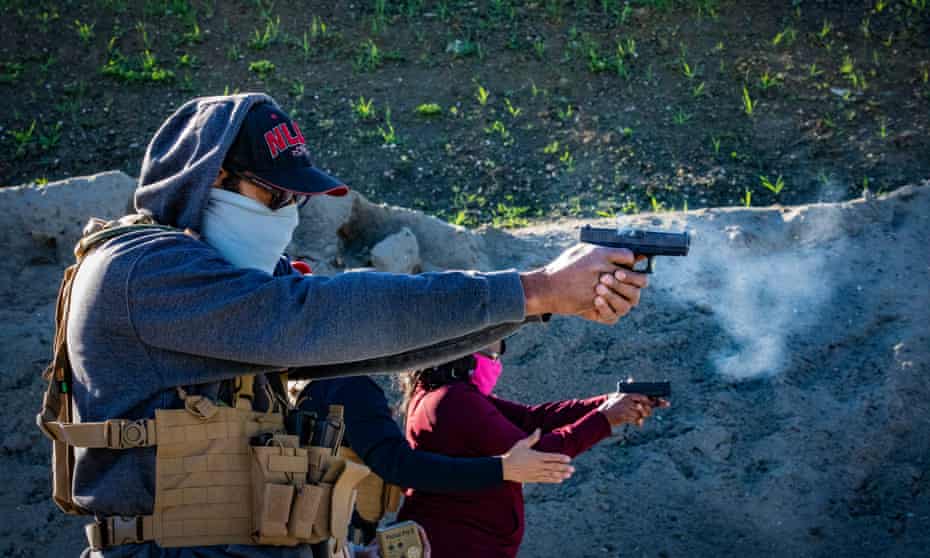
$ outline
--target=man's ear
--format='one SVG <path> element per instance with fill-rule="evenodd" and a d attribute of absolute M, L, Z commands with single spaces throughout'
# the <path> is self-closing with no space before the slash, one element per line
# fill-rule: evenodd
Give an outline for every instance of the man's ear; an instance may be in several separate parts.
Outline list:
<path fill-rule="evenodd" d="M 216 179 L 212 185 L 212 187 L 218 188 L 222 188 L 222 184 L 225 179 L 230 175 L 225 169 L 221 167 Z"/>

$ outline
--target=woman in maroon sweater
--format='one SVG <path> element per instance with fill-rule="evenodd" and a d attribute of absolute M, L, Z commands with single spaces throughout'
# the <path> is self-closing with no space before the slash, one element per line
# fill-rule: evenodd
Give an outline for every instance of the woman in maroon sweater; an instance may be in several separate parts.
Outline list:
<path fill-rule="evenodd" d="M 609 394 L 582 400 L 568 400 L 529 406 L 500 399 L 489 394 L 502 370 L 498 358 L 504 347 L 502 342 L 479 353 L 435 368 L 413 373 L 408 381 L 406 437 L 413 448 L 458 457 L 474 457 L 503 454 L 517 442 L 535 430 L 542 430 L 542 435 L 534 449 L 574 456 L 588 449 L 611 433 L 612 426 L 628 423 L 642 423 L 656 406 L 666 406 L 667 402 L 638 395 Z M 417 521 L 427 531 L 434 558 L 513 558 L 517 553 L 524 531 L 524 507 L 521 483 L 506 482 L 495 487 L 470 492 L 434 493 L 409 489 L 398 519 Z"/>

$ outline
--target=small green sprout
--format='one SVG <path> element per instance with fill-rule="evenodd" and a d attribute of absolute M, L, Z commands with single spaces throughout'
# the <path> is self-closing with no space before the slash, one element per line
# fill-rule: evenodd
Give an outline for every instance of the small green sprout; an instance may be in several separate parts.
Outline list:
<path fill-rule="evenodd" d="M 93 30 L 95 26 L 95 24 L 82 23 L 80 20 L 75 20 L 75 25 L 79 38 L 85 43 L 89 43 L 94 36 Z"/>
<path fill-rule="evenodd" d="M 742 89 L 742 93 L 743 107 L 744 111 L 748 116 L 752 117 L 754 113 L 756 108 L 757 102 L 752 99 L 746 86 L 744 85 Z"/>
<path fill-rule="evenodd" d="M 560 157 L 560 162 L 565 166 L 566 172 L 570 173 L 574 172 L 575 168 L 575 160 L 572 154 L 567 150 L 565 150 Z"/>
<path fill-rule="evenodd" d="M 713 150 L 715 155 L 719 155 L 721 147 L 721 138 L 716 136 L 715 136 L 711 138 L 711 142 L 713 147 Z"/>
<path fill-rule="evenodd" d="M 475 97 L 481 106 L 486 106 L 489 98 L 489 91 L 479 84 L 476 84 L 477 86 Z"/>
<path fill-rule="evenodd" d="M 682 125 L 686 123 L 691 120 L 692 116 L 693 115 L 686 113 L 680 106 L 673 118 L 674 123 L 678 125 Z"/>
<path fill-rule="evenodd" d="M 782 176 L 780 174 L 774 183 L 766 176 L 760 174 L 761 185 L 776 195 L 777 195 L 781 192 L 785 185 L 784 181 Z"/>
<path fill-rule="evenodd" d="M 751 205 L 752 191 L 747 188 L 745 191 L 743 198 L 743 203 L 744 207 L 749 208 Z"/>
<path fill-rule="evenodd" d="M 416 112 L 421 116 L 428 117 L 437 116 L 442 114 L 442 109 L 440 105 L 436 103 L 427 103 L 419 105 L 416 109 Z"/>
<path fill-rule="evenodd" d="M 388 107 L 385 112 L 385 127 L 380 127 L 378 129 L 383 141 L 383 145 L 388 146 L 394 146 L 398 144 L 398 140 L 395 129 L 391 121 L 391 114 L 390 107 Z"/>
<path fill-rule="evenodd" d="M 373 106 L 373 99 L 367 99 L 367 101 L 363 95 L 356 101 L 351 103 L 354 112 L 359 119 L 364 120 L 371 120 L 376 116 L 376 112 Z"/>
<path fill-rule="evenodd" d="M 34 119 L 29 127 L 19 130 L 16 129 L 10 130 L 9 135 L 12 137 L 16 147 L 15 156 L 19 158 L 25 155 L 30 145 L 35 142 L 35 136 L 36 122 Z"/>
<path fill-rule="evenodd" d="M 542 150 L 544 154 L 551 155 L 557 153 L 559 150 L 560 145 L 558 141 L 554 141 L 549 144 L 545 146 Z"/>
<path fill-rule="evenodd" d="M 265 79 L 275 72 L 276 67 L 274 63 L 266 59 L 262 59 L 260 60 L 254 61 L 249 64 L 248 70 L 258 75 L 260 78 Z"/>
<path fill-rule="evenodd" d="M 511 102 L 509 98 L 505 98 L 505 105 L 507 110 L 511 117 L 515 118 L 521 114 L 522 109 L 514 106 Z"/>

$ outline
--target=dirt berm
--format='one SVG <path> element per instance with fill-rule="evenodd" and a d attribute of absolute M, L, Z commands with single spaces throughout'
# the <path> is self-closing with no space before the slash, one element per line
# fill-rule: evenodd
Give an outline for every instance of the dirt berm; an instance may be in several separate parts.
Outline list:
<path fill-rule="evenodd" d="M 565 318 L 527 328 L 511 339 L 499 391 L 503 397 L 532 402 L 607 392 L 619 378 L 671 379 L 674 405 L 640 429 L 630 428 L 576 459 L 577 474 L 562 486 L 526 486 L 528 528 L 520 557 L 644 556 L 677 557 L 764 556 L 927 556 L 930 545 L 930 201 L 930 183 L 876 197 L 832 205 L 718 209 L 626 217 L 622 225 L 692 231 L 693 242 L 688 258 L 662 258 L 639 307 L 613 328 Z M 39 375 L 50 354 L 54 299 L 60 275 L 82 223 L 90 216 L 118 217 L 133 187 L 133 180 L 117 172 L 53 184 L 0 190 L 0 471 L 0 556 L 76 556 L 82 546 L 81 521 L 59 514 L 49 499 L 48 445 L 33 423 L 43 386 Z M 471 233 L 410 210 L 379 206 L 355 195 L 339 200 L 316 200 L 306 208 L 291 253 L 306 257 L 320 274 L 366 265 L 371 245 L 406 226 L 417 236 L 424 269 L 476 267 L 487 269 L 538 266 L 575 239 L 581 222 L 558 222 L 511 232 L 488 230 Z"/>

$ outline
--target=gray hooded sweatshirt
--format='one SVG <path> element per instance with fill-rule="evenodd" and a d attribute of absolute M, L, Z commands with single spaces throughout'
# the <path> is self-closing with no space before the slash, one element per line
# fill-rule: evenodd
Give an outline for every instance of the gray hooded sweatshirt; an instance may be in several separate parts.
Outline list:
<path fill-rule="evenodd" d="M 261 411 L 269 407 L 263 373 L 294 367 L 308 377 L 353 361 L 383 363 L 386 356 L 416 354 L 417 350 L 473 337 L 476 332 L 515 328 L 524 318 L 524 292 L 517 272 L 450 272 L 410 276 L 375 273 L 354 273 L 325 278 L 283 272 L 272 274 L 234 267 L 207 243 L 180 232 L 150 230 L 126 234 L 101 244 L 84 261 L 74 283 L 66 338 L 74 373 L 73 397 L 77 421 L 101 421 L 112 418 L 139 419 L 154 417 L 155 408 L 181 408 L 176 386 L 223 401 L 228 394 L 230 382 L 235 376 L 257 374 L 255 407 Z M 248 110 L 257 103 L 274 101 L 263 94 L 199 98 L 185 104 L 161 126 L 147 149 L 135 197 L 136 210 L 151 214 L 160 224 L 199 231 L 212 184 Z M 127 450 L 77 449 L 73 491 L 76 502 L 99 516 L 152 514 L 154 498 L 154 447 Z M 310 547 L 215 546 L 192 549 L 162 549 L 153 543 L 120 546 L 88 555 L 110 557 L 202 556 L 311 557 Z M 458 354 L 465 354 L 487 339 L 458 346 Z M 434 350 L 431 356 L 440 361 L 452 353 Z"/>

